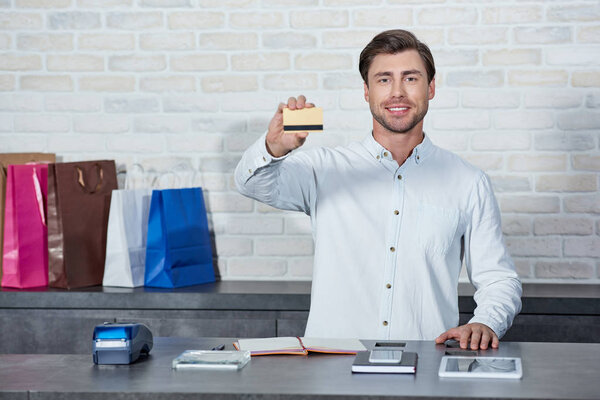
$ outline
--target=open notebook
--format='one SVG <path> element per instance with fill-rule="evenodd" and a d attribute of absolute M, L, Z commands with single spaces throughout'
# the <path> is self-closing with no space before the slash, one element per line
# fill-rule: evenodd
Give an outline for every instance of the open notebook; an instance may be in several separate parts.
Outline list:
<path fill-rule="evenodd" d="M 366 349 L 358 339 L 345 339 L 294 337 L 274 337 L 270 338 L 246 339 L 241 339 L 233 343 L 234 347 L 239 350 L 249 350 L 252 356 L 259 355 L 285 354 L 302 355 L 306 355 L 310 352 L 314 352 L 340 354 L 355 354 L 360 351 L 365 351 Z"/>

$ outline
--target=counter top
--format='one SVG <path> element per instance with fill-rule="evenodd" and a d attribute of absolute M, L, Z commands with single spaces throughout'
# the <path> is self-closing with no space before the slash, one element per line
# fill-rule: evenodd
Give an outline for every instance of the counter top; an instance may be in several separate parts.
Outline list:
<path fill-rule="evenodd" d="M 430 341 L 407 341 L 406 351 L 413 351 L 419 354 L 417 373 L 413 375 L 381 374 L 352 374 L 350 368 L 355 356 L 347 355 L 269 356 L 254 357 L 246 367 L 239 371 L 177 371 L 171 369 L 171 360 L 186 349 L 207 349 L 224 342 L 230 350 L 232 339 L 205 338 L 201 339 L 156 338 L 154 347 L 148 358 L 131 365 L 94 365 L 91 355 L 0 355 L 0 398 L 71 399 L 91 398 L 96 399 L 241 399 L 306 400 L 326 396 L 330 399 L 359 398 L 363 400 L 419 398 L 426 399 L 597 399 L 600 388 L 598 377 L 598 361 L 600 357 L 600 344 L 546 343 L 502 343 L 498 350 L 479 351 L 481 356 L 516 356 L 522 358 L 523 380 L 507 380 L 493 379 L 477 380 L 438 378 L 437 373 L 445 348 Z M 367 347 L 373 346 L 373 341 L 364 341 Z"/>
<path fill-rule="evenodd" d="M 265 310 L 288 311 L 309 311 L 311 283 L 306 281 L 221 281 L 213 283 L 174 289 L 148 288 L 121 288 L 100 286 L 71 290 L 44 288 L 33 290 L 19 290 L 3 288 L 0 292 L 0 308 L 40 308 L 63 309 L 67 308 L 88 309 L 163 309 L 194 310 Z M 531 314 L 600 315 L 600 285 L 582 284 L 523 284 L 523 309 L 521 314 Z M 472 312 L 475 306 L 473 299 L 474 288 L 469 283 L 461 283 L 458 288 L 460 312 Z"/>

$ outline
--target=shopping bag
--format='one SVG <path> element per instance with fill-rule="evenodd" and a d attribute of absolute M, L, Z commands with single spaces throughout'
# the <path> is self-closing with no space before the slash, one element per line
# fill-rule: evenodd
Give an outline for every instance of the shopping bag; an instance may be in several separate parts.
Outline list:
<path fill-rule="evenodd" d="M 152 287 L 160 287 L 173 288 L 211 282 L 215 282 L 212 254 L 212 249 L 205 206 L 201 187 L 195 188 L 153 190 L 149 217 L 146 256 L 145 285 Z"/>
<path fill-rule="evenodd" d="M 20 165 L 30 163 L 55 163 L 55 154 L 49 153 L 2 153 L 0 156 L 0 280 L 2 276 L 3 233 L 4 231 L 4 204 L 6 192 L 6 181 L 7 165 Z"/>
<path fill-rule="evenodd" d="M 44 164 L 31 164 L 29 165 L 9 165 L 7 169 L 3 257 L 3 274 L 1 282 L 1 287 L 24 288 L 48 286 L 47 229 L 45 204 L 47 191 L 47 174 L 48 166 Z"/>
<path fill-rule="evenodd" d="M 113 160 L 93 161 L 50 164 L 48 171 L 48 241 L 49 263 L 49 287 L 72 288 L 101 285 L 104 271 L 107 226 L 109 213 L 111 192 L 117 188 L 116 166 Z"/>
<path fill-rule="evenodd" d="M 107 233 L 106 258 L 102 285 L 107 286 L 130 287 L 144 286 L 144 278 L 148 219 L 152 189 L 138 189 L 136 190 L 113 190 L 111 199 Z"/>

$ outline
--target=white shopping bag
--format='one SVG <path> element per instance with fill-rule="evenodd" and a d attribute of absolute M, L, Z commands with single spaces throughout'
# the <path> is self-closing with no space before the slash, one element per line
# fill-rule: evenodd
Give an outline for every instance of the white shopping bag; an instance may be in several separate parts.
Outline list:
<path fill-rule="evenodd" d="M 102 286 L 135 287 L 144 286 L 146 243 L 148 227 L 148 220 L 152 189 L 142 189 L 126 190 L 114 190 L 112 193 L 108 224 L 105 267 Z"/>

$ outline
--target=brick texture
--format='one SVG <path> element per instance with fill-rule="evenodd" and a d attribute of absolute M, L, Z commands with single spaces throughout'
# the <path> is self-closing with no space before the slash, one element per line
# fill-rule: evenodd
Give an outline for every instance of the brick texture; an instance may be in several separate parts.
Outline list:
<path fill-rule="evenodd" d="M 343 145 L 363 138 L 371 129 L 371 119 L 357 68 L 360 50 L 381 30 L 400 27 L 411 30 L 431 47 L 437 65 L 436 92 L 423 126 L 433 142 L 458 154 L 490 175 L 502 214 L 502 228 L 520 276 L 527 281 L 600 283 L 600 41 L 600 5 L 592 1 L 410 0 L 310 0 L 300 3 L 278 0 L 0 0 L 0 145 L 2 152 L 53 151 L 65 161 L 111 157 L 125 170 L 142 163 L 151 174 L 169 173 L 183 165 L 196 171 L 189 182 L 203 187 L 220 275 L 224 279 L 306 280 L 311 279 L 314 247 L 309 216 L 277 210 L 239 195 L 233 182 L 233 170 L 243 151 L 263 134 L 279 102 L 301 93 L 325 110 L 325 133 L 311 136 L 306 147 Z"/>

